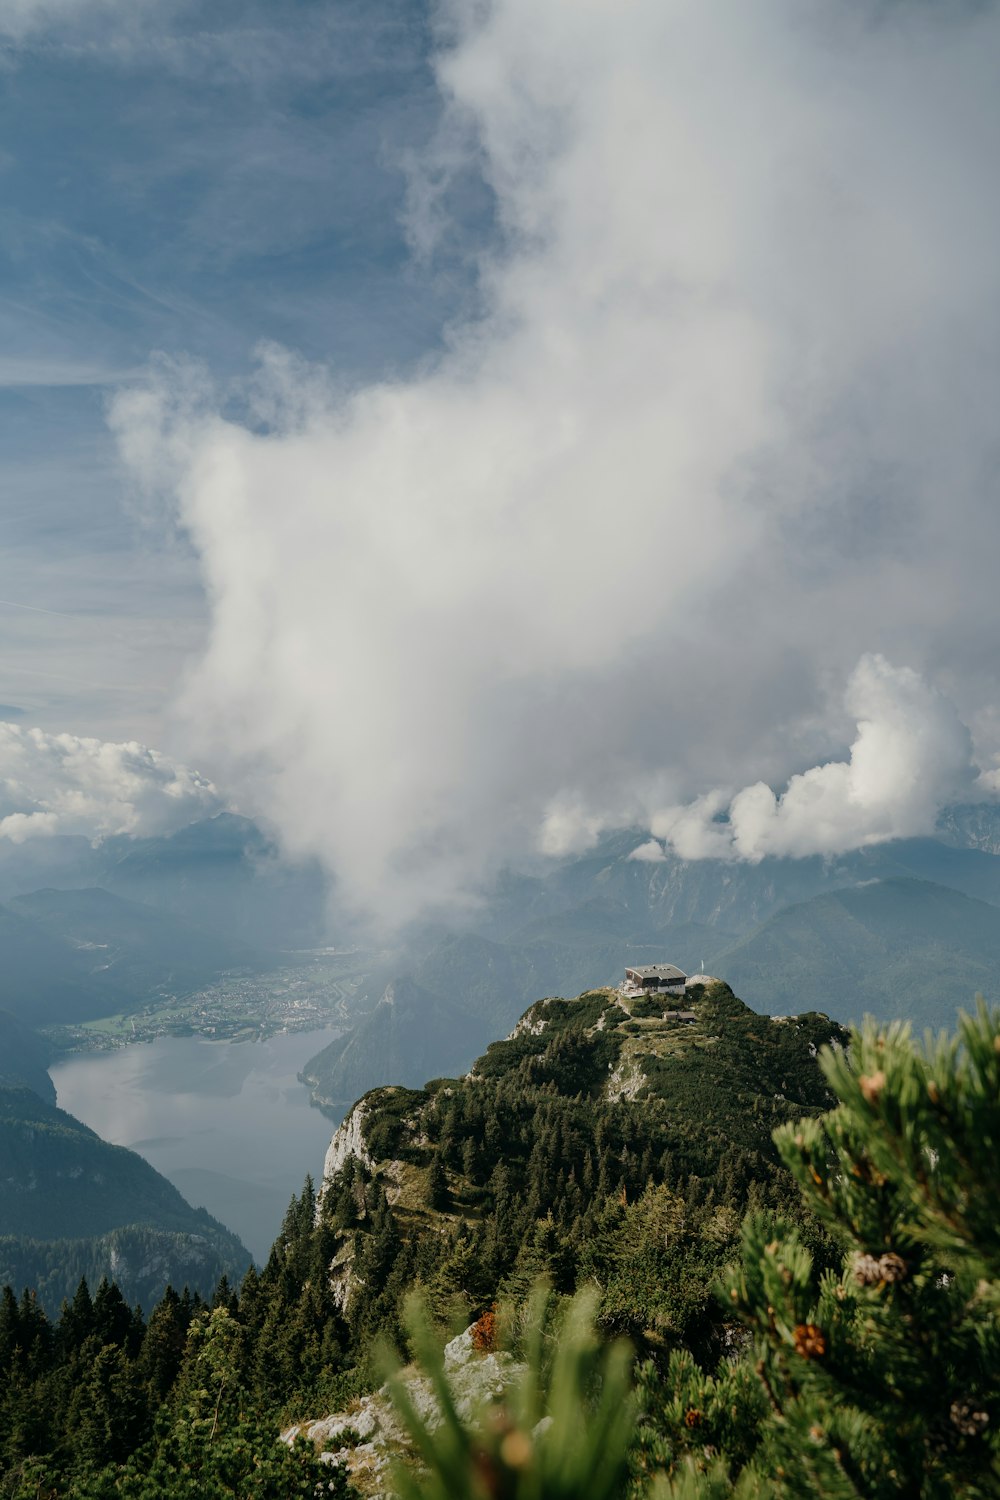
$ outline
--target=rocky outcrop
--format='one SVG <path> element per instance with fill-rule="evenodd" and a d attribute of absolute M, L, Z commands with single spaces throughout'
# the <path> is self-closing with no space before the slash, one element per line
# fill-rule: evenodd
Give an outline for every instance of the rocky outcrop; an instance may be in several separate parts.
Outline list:
<path fill-rule="evenodd" d="M 355 1486 L 367 1497 L 381 1497 L 389 1495 L 389 1468 L 393 1458 L 412 1463 L 416 1456 L 410 1452 L 410 1441 L 395 1413 L 386 1387 L 355 1400 L 347 1410 L 292 1426 L 280 1434 L 287 1444 L 302 1436 L 321 1450 L 323 1461 L 347 1466 Z M 445 1371 L 456 1409 L 462 1420 L 471 1420 L 486 1402 L 502 1398 L 505 1389 L 525 1368 L 506 1352 L 483 1353 L 476 1348 L 471 1327 L 445 1345 L 444 1356 Z M 428 1378 L 414 1373 L 405 1380 L 409 1394 L 419 1415 L 432 1429 L 441 1422 L 437 1401 Z"/>
<path fill-rule="evenodd" d="M 608 1075 L 605 1091 L 605 1096 L 609 1101 L 634 1100 L 640 1091 L 647 1083 L 647 1078 L 637 1060 L 632 1055 L 621 1059 L 615 1067 Z"/>
<path fill-rule="evenodd" d="M 546 1000 L 542 1000 L 531 1007 L 518 1021 L 513 1029 L 505 1039 L 510 1042 L 523 1035 L 537 1036 L 543 1033 L 548 1024 L 548 1019 L 545 1014 Z"/>
<path fill-rule="evenodd" d="M 375 1165 L 365 1144 L 362 1127 L 365 1115 L 365 1101 L 361 1100 L 352 1109 L 333 1135 L 325 1157 L 321 1198 L 326 1186 L 343 1167 L 350 1156 L 355 1156 L 370 1172 Z"/>

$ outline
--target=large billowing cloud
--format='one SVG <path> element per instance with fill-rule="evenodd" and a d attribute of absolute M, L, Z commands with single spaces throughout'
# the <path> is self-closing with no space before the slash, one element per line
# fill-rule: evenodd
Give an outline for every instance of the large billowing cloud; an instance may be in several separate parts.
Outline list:
<path fill-rule="evenodd" d="M 112 415 L 125 459 L 143 484 L 168 493 L 199 552 L 212 613 L 211 635 L 186 684 L 181 708 L 192 755 L 278 825 L 292 851 L 319 854 L 359 901 L 394 916 L 464 893 L 500 861 L 540 846 L 552 853 L 583 846 L 608 824 L 646 823 L 714 787 L 748 785 L 729 812 L 735 853 L 837 848 L 925 825 L 935 798 L 969 766 L 965 735 L 931 690 L 866 653 L 908 664 L 947 691 L 984 765 L 996 751 L 998 593 L 992 575 L 1000 541 L 995 413 L 1000 402 L 1000 199 L 993 189 L 1000 131 L 993 64 L 1000 42 L 997 6 L 702 0 L 453 0 L 443 8 L 438 80 L 449 106 L 441 140 L 414 179 L 408 211 L 425 251 L 434 232 L 442 166 L 474 150 L 497 201 L 498 240 L 481 265 L 481 308 L 416 375 L 349 390 L 271 350 L 245 393 L 213 393 L 203 378 L 170 366 L 118 401 Z M 810 764 L 779 801 L 752 783 L 779 785 Z M 926 764 L 943 770 L 931 786 L 917 785 Z M 846 708 L 842 687 L 862 657 Z"/>
<path fill-rule="evenodd" d="M 164 834 L 221 810 L 222 802 L 211 783 L 163 754 L 135 742 L 116 743 L 66 734 L 53 734 L 0 721 L 0 838 L 16 843 L 52 834 L 75 834 L 95 838 L 113 834 Z"/>

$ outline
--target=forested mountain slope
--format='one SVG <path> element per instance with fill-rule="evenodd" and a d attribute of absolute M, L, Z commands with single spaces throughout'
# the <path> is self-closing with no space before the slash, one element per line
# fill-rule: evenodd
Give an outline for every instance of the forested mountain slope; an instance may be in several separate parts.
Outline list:
<path fill-rule="evenodd" d="M 849 1061 L 836 1052 L 845 1035 L 822 1014 L 778 1022 L 752 1012 L 716 981 L 687 991 L 693 1021 L 664 1015 L 664 999 L 621 1003 L 609 990 L 537 1003 L 465 1078 L 376 1090 L 358 1103 L 333 1139 L 321 1201 L 308 1183 L 290 1207 L 264 1270 L 218 1286 L 210 1305 L 168 1292 L 146 1319 L 128 1308 L 115 1287 L 79 1288 L 54 1322 L 31 1296 L 0 1295 L 0 1487 L 15 1500 L 39 1496 L 285 1495 L 348 1494 L 344 1458 L 362 1495 L 383 1497 L 394 1489 L 389 1453 L 409 1464 L 444 1454 L 444 1481 L 421 1492 L 458 1497 L 488 1494 L 715 1497 L 733 1492 L 722 1463 L 794 1481 L 741 1487 L 740 1494 L 812 1495 L 821 1463 L 824 1494 L 841 1496 L 847 1445 L 868 1500 L 924 1494 L 926 1474 L 946 1475 L 934 1495 L 991 1490 L 992 1414 L 998 1346 L 989 1315 L 995 1292 L 996 1224 L 978 1184 L 993 1174 L 998 1018 L 983 1014 L 966 1047 L 920 1061 L 899 1029 L 861 1039 Z M 524 1319 L 525 1293 L 540 1275 L 559 1293 L 586 1286 L 599 1333 L 628 1332 L 634 1344 L 639 1426 L 633 1430 L 625 1376 L 601 1393 L 593 1337 L 558 1294 L 537 1326 Z M 433 1408 L 426 1379 L 408 1370 L 410 1446 L 381 1386 L 381 1340 L 433 1371 L 454 1318 L 476 1323 L 447 1347 L 444 1365 L 465 1434 L 447 1425 L 428 1441 Z M 961 1215 L 943 1221 L 944 1240 L 913 1234 L 913 1197 L 903 1198 L 898 1174 L 903 1157 L 934 1224 L 959 1166 Z M 612 1461 L 620 1485 L 591 1490 L 587 1469 L 568 1490 L 564 1479 L 585 1423 L 596 1469 Z M 432 1322 L 402 1337 L 401 1302 L 414 1288 L 423 1294 Z M 825 1076 L 853 1106 L 843 1125 L 814 1118 L 831 1100 Z M 929 1179 L 923 1142 L 943 1140 L 949 1159 Z M 601 1417 L 609 1399 L 623 1415 L 612 1444 Z M 278 1429 L 309 1434 L 305 1448 L 278 1445 Z M 496 1349 L 502 1328 L 516 1338 L 512 1355 Z M 825 1039 L 835 1044 L 821 1071 L 814 1052 Z M 973 1067 L 975 1071 L 956 1094 L 955 1069 Z M 790 1122 L 775 1147 L 770 1126 Z M 726 1296 L 714 1291 L 728 1266 Z"/>
<path fill-rule="evenodd" d="M 56 1101 L 56 1091 L 47 1070 L 48 1057 L 45 1045 L 40 1037 L 5 1011 L 0 1011 L 0 1086 L 25 1086 L 53 1105 Z"/>
<path fill-rule="evenodd" d="M 404 1292 L 419 1279 L 440 1313 L 471 1314 L 505 1291 L 522 1290 L 544 1270 L 563 1291 L 592 1276 L 606 1287 L 605 1316 L 640 1339 L 666 1336 L 711 1321 L 711 1271 L 731 1245 L 747 1199 L 784 1193 L 770 1132 L 779 1122 L 823 1109 L 829 1098 L 814 1057 L 818 1046 L 844 1035 L 826 1016 L 814 1014 L 779 1023 L 750 1011 L 725 984 L 715 982 L 690 989 L 681 1003 L 697 1013 L 694 1023 L 663 1018 L 669 1000 L 621 1001 L 612 990 L 590 992 L 573 1001 L 546 999 L 529 1008 L 507 1040 L 492 1044 L 464 1080 L 438 1080 L 419 1090 L 392 1087 L 375 1090 L 359 1101 L 334 1138 L 328 1158 L 322 1220 L 334 1263 L 334 1296 L 359 1347 L 380 1328 L 394 1326 Z M 664 1302 L 659 1286 L 675 1287 Z"/>
<path fill-rule="evenodd" d="M 56 1309 L 62 1297 L 71 1295 L 82 1274 L 96 1286 L 102 1275 L 115 1279 L 129 1300 L 155 1301 L 170 1281 L 210 1291 L 220 1275 L 240 1276 L 252 1259 L 238 1239 L 201 1209 L 193 1209 L 167 1180 L 134 1152 L 107 1143 L 79 1121 L 25 1087 L 0 1087 L 0 1285 L 34 1286 L 47 1305 Z"/>

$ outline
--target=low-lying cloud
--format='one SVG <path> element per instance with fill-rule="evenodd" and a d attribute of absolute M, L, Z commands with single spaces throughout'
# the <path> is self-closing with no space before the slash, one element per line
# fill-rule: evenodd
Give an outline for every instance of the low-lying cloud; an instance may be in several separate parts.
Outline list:
<path fill-rule="evenodd" d="M 449 111 L 432 166 L 474 152 L 497 201 L 498 240 L 481 265 L 481 316 L 455 328 L 419 373 L 349 390 L 271 350 L 248 390 L 213 392 L 206 377 L 169 365 L 115 403 L 113 421 L 125 460 L 143 486 L 167 494 L 199 553 L 213 620 L 178 707 L 187 755 L 279 828 L 291 852 L 318 855 L 358 903 L 395 918 L 466 895 L 505 859 L 584 848 L 607 825 L 644 825 L 717 787 L 747 786 L 734 800 L 714 796 L 668 830 L 675 846 L 714 838 L 739 857 L 845 846 L 924 826 L 945 783 L 962 782 L 970 729 L 981 766 L 999 750 L 995 651 L 1000 615 L 992 569 L 1000 546 L 995 412 L 1000 404 L 1000 200 L 992 189 L 1000 138 L 993 60 L 1000 45 L 998 7 L 673 0 L 571 4 L 566 0 L 450 0 L 436 74 Z M 406 206 L 426 251 L 440 197 L 420 205 L 430 168 Z M 861 657 L 846 711 L 842 688 Z M 954 713 L 925 684 L 947 690 Z"/>
<path fill-rule="evenodd" d="M 878 655 L 864 657 L 853 672 L 845 698 L 845 707 L 858 723 L 848 759 L 831 761 L 793 776 L 779 796 L 763 781 L 729 796 L 723 791 L 711 792 L 687 806 L 660 811 L 650 821 L 655 838 L 635 849 L 633 858 L 655 860 L 664 857 L 658 837 L 685 859 L 719 858 L 758 861 L 767 856 L 833 855 L 894 839 L 931 833 L 943 806 L 977 795 L 980 774 L 972 759 L 972 737 L 949 701 L 909 668 L 895 668 Z"/>
<path fill-rule="evenodd" d="M 57 834 L 75 834 L 94 839 L 113 834 L 150 835 L 167 833 L 222 810 L 221 800 L 210 782 L 159 752 L 135 742 L 116 743 L 66 734 L 53 734 L 0 721 L 0 838 L 16 843 Z"/>

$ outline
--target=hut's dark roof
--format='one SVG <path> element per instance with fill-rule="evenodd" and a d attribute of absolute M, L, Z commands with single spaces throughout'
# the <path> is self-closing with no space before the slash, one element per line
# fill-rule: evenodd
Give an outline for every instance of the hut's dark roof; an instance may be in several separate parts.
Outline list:
<path fill-rule="evenodd" d="M 643 966 L 628 966 L 626 972 L 636 975 L 640 978 L 653 978 L 679 980 L 685 980 L 687 975 L 676 966 L 671 964 L 655 964 Z"/>

